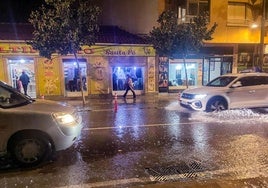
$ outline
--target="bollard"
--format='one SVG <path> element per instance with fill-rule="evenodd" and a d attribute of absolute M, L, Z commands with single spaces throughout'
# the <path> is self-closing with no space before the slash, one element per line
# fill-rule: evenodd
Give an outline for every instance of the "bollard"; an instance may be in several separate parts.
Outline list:
<path fill-rule="evenodd" d="M 181 94 L 182 93 L 178 92 L 178 101 L 180 101 L 180 98 Z"/>
<path fill-rule="evenodd" d="M 41 95 L 41 99 L 44 99 L 44 95 Z"/>
<path fill-rule="evenodd" d="M 115 93 L 114 102 L 114 111 L 116 112 L 118 108 L 117 99 L 117 93 Z"/>

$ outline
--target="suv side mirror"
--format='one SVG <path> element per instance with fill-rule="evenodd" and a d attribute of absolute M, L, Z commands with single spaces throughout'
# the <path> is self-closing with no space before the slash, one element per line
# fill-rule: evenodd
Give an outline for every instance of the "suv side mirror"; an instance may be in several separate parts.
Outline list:
<path fill-rule="evenodd" d="M 232 88 L 242 87 L 240 86 L 242 86 L 241 81 L 239 81 L 235 82 L 232 86 Z"/>

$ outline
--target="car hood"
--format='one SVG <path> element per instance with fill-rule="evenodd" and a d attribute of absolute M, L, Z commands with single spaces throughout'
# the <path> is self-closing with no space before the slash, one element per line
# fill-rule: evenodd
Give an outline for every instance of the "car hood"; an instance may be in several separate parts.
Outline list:
<path fill-rule="evenodd" d="M 184 90 L 183 93 L 196 94 L 207 94 L 208 92 L 211 93 L 217 93 L 225 91 L 229 88 L 225 87 L 216 87 L 206 86 L 202 86 L 200 87 L 192 88 Z"/>
<path fill-rule="evenodd" d="M 29 104 L 22 106 L 14 108 L 12 108 L 12 110 L 17 111 L 27 112 L 28 111 L 33 112 L 39 113 L 37 112 L 45 113 L 49 114 L 59 112 L 73 113 L 75 110 L 75 108 L 63 102 L 59 102 L 47 100 L 41 99 L 36 99 L 35 101 Z"/>

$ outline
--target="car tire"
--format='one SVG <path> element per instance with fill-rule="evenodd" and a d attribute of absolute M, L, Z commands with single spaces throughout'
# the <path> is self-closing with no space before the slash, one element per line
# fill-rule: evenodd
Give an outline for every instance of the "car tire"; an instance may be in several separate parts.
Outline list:
<path fill-rule="evenodd" d="M 206 108 L 206 112 L 219 112 L 225 110 L 227 110 L 227 104 L 226 100 L 220 97 L 215 97 L 217 98 L 210 99 L 208 103 L 207 104 Z"/>
<path fill-rule="evenodd" d="M 51 157 L 52 151 L 52 146 L 50 141 L 44 135 L 33 132 L 29 133 L 25 133 L 16 134 L 10 141 L 8 145 L 8 150 L 11 155 L 12 160 L 18 165 L 21 167 L 33 167 L 39 164 L 43 161 L 47 160 L 50 155 Z"/>

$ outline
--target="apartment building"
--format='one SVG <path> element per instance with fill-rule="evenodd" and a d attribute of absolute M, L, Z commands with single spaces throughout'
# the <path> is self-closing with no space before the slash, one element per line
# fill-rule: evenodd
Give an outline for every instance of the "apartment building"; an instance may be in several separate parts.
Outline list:
<path fill-rule="evenodd" d="M 210 41 L 206 41 L 203 47 L 198 54 L 190 57 L 186 60 L 190 87 L 204 84 L 218 76 L 224 74 L 231 72 L 238 72 L 245 69 L 250 69 L 255 65 L 261 66 L 264 71 L 268 70 L 268 49 L 266 45 L 268 41 L 266 34 L 266 24 L 268 0 L 145 0 L 147 1 L 139 0 L 132 1 L 130 0 L 105 0 L 103 5 L 103 12 L 102 23 L 108 24 L 114 24 L 133 33 L 140 35 L 147 35 L 157 23 L 157 18 L 164 10 L 169 9 L 177 13 L 178 17 L 178 23 L 188 22 L 196 15 L 204 11 L 208 11 L 211 25 L 216 22 L 218 26 Z M 170 92 L 185 88 L 185 82 L 184 67 L 182 59 L 171 59 L 167 62 L 162 59 L 158 65 L 158 88 L 160 92 Z"/>

